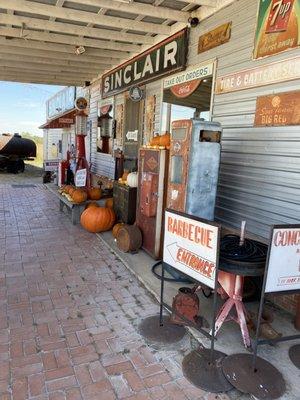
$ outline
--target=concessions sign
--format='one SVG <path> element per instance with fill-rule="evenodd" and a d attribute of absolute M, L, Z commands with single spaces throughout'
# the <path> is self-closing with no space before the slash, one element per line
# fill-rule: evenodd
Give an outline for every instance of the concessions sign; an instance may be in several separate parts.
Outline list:
<path fill-rule="evenodd" d="M 300 125 L 300 91 L 295 92 L 279 93 L 275 95 L 261 96 L 257 98 L 256 107 L 254 126 L 279 126 L 296 125 Z"/>
<path fill-rule="evenodd" d="M 211 288 L 215 288 L 215 277 L 218 264 L 219 232 L 219 226 L 210 222 L 198 219 L 188 215 L 167 210 L 165 214 L 165 230 L 163 258 L 164 263 L 168 264 L 183 273 L 206 285 Z"/>
<path fill-rule="evenodd" d="M 282 226 L 276 226 L 273 228 L 269 255 L 268 267 L 265 290 L 266 293 L 272 292 L 293 291 L 300 290 L 300 225 L 284 225 Z"/>
<path fill-rule="evenodd" d="M 174 35 L 161 42 L 123 64 L 103 75 L 101 89 L 103 98 L 107 97 L 125 90 L 132 86 L 151 81 L 169 73 L 184 69 L 186 65 L 188 32 L 187 29 L 183 29 Z"/>
<path fill-rule="evenodd" d="M 298 28 L 300 21 L 300 0 L 260 0 L 259 5 L 255 38 L 253 57 L 255 59 L 272 55 L 298 47 L 300 42 L 300 37 Z"/>
<path fill-rule="evenodd" d="M 216 82 L 216 88 L 215 90 L 217 94 L 226 93 L 272 84 L 287 81 L 298 79 L 300 78 L 300 57 L 296 57 L 254 68 L 248 69 L 218 78 Z"/>

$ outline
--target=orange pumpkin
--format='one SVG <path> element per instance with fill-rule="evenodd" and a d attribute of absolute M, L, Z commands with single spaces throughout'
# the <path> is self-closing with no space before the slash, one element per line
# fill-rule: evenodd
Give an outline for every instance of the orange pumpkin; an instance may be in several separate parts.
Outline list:
<path fill-rule="evenodd" d="M 169 147 L 170 145 L 170 134 L 164 134 L 166 135 L 157 136 L 153 137 L 150 142 L 150 145 L 153 146 L 160 146 Z"/>
<path fill-rule="evenodd" d="M 65 185 L 63 189 L 64 193 L 67 193 L 68 195 L 69 191 L 69 190 L 73 189 L 73 186 L 71 185 Z"/>
<path fill-rule="evenodd" d="M 129 171 L 128 170 L 124 170 L 121 180 L 122 178 L 122 181 L 126 181 L 127 179 L 127 175 L 128 177 Z"/>
<path fill-rule="evenodd" d="M 75 187 L 71 187 L 68 191 L 68 193 L 71 197 L 72 195 L 76 189 Z"/>
<path fill-rule="evenodd" d="M 113 207 L 113 198 L 108 198 L 105 202 L 105 207 L 110 208 L 112 209 Z"/>
<path fill-rule="evenodd" d="M 116 238 L 120 229 L 126 224 L 123 223 L 118 223 L 114 225 L 112 232 L 113 237 Z"/>
<path fill-rule="evenodd" d="M 99 200 L 101 198 L 102 192 L 100 188 L 91 188 L 87 190 L 88 196 L 89 199 L 94 200 Z"/>
<path fill-rule="evenodd" d="M 87 199 L 87 194 L 84 190 L 80 189 L 77 189 L 73 191 L 72 196 L 73 201 L 78 204 L 81 203 L 85 202 Z"/>
<path fill-rule="evenodd" d="M 111 229 L 114 224 L 115 220 L 115 215 L 112 209 L 108 208 L 100 207 L 88 207 L 81 215 L 80 221 L 82 226 L 88 231 L 94 233 L 106 231 Z"/>
<path fill-rule="evenodd" d="M 85 208 L 86 209 L 92 207 L 99 207 L 98 203 L 94 202 L 96 201 L 91 201 L 93 202 L 88 203 Z"/>

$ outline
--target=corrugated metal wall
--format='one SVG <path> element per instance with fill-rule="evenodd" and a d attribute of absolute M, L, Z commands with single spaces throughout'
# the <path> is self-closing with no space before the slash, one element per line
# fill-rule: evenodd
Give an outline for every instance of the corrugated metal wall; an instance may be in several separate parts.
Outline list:
<path fill-rule="evenodd" d="M 299 80 L 226 94 L 215 95 L 212 113 L 213 120 L 220 122 L 224 129 L 222 144 L 222 160 L 216 213 L 217 219 L 226 225 L 238 228 L 242 219 L 246 219 L 248 232 L 267 238 L 269 234 L 271 224 L 286 223 L 300 223 L 300 131 L 299 126 L 253 128 L 256 100 L 257 96 L 300 89 Z M 217 57 L 217 76 L 222 76 L 226 74 L 292 57 L 300 54 L 300 49 L 287 52 L 260 60 L 252 61 L 252 57 L 258 0 L 240 0 L 222 10 L 212 17 L 201 22 L 198 28 L 191 29 L 190 39 L 189 64 L 193 65 Z M 197 55 L 197 48 L 199 36 L 221 24 L 232 20 L 232 36 L 230 42 L 201 54 Z"/>

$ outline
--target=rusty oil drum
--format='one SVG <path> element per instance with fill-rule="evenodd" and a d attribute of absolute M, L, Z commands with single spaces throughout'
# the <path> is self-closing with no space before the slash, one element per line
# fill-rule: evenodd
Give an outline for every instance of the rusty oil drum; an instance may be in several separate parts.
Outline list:
<path fill-rule="evenodd" d="M 119 231 L 116 238 L 118 248 L 122 251 L 125 252 L 136 252 L 142 245 L 142 237 L 141 230 L 135 225 L 124 225 Z"/>

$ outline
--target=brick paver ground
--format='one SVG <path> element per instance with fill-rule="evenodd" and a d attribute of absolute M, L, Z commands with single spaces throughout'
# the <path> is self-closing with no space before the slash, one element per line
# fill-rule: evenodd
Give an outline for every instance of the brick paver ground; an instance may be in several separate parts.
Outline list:
<path fill-rule="evenodd" d="M 132 400 L 161 399 L 196 400 L 230 399 L 227 395 L 212 395 L 195 388 L 183 377 L 180 364 L 185 349 L 151 348 L 138 333 L 137 326 L 141 319 L 158 312 L 158 306 L 126 268 L 101 242 L 95 235 L 87 233 L 79 226 L 73 226 L 67 216 L 59 212 L 57 200 L 43 185 L 32 188 L 14 188 L 0 182 L 0 396 L 0 400 L 20 400 L 24 399 L 47 400 L 100 400 L 125 399 Z"/>

